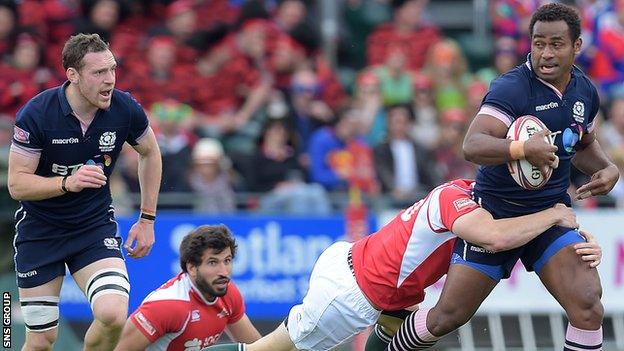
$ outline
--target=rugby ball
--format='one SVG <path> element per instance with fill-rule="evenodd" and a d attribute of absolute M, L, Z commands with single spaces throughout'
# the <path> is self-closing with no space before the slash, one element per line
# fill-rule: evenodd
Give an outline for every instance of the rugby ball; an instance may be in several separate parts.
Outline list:
<path fill-rule="evenodd" d="M 549 170 L 545 177 L 540 171 L 539 168 L 532 165 L 524 159 L 508 162 L 508 168 L 511 176 L 517 184 L 526 189 L 532 190 L 541 188 L 546 184 L 552 175 L 553 169 L 549 167 Z M 535 116 L 526 115 L 516 119 L 511 125 L 507 133 L 507 138 L 513 140 L 526 141 L 535 133 L 547 129 L 544 123 Z M 552 143 L 549 137 L 545 137 L 545 142 Z"/>

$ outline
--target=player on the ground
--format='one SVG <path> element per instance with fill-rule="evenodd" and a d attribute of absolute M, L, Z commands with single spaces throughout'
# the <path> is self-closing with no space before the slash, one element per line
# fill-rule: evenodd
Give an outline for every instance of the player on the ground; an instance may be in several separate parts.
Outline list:
<path fill-rule="evenodd" d="M 395 311 L 420 303 L 424 297 L 424 289 L 434 283 L 447 272 L 456 236 L 480 243 L 489 250 L 496 251 L 518 247 L 554 225 L 576 226 L 576 219 L 571 209 L 561 204 L 532 215 L 509 219 L 495 220 L 471 198 L 472 180 L 457 180 L 437 187 L 427 197 L 401 212 L 377 232 L 354 243 L 340 242 L 333 244 L 322 253 L 312 270 L 309 289 L 301 304 L 293 307 L 285 321 L 275 331 L 250 345 L 232 344 L 214 346 L 207 349 L 213 351 L 240 351 L 239 347 L 252 351 L 309 350 L 328 350 L 348 341 L 352 337 L 376 322 L 382 310 Z"/>
<path fill-rule="evenodd" d="M 567 192 L 572 164 L 584 173 L 591 176 L 591 180 L 577 190 L 576 197 L 580 199 L 607 194 L 615 185 L 619 177 L 618 169 L 607 157 L 595 139 L 595 119 L 599 106 L 598 93 L 587 76 L 572 64 L 581 47 L 580 19 L 575 9 L 559 3 L 542 5 L 533 15 L 530 22 L 531 52 L 526 62 L 510 71 L 494 81 L 468 131 L 464 141 L 464 152 L 467 159 L 482 165 L 478 171 L 473 197 L 496 218 L 506 218 L 533 213 L 558 203 L 571 204 Z M 600 350 L 602 346 L 602 322 L 604 311 L 600 300 L 602 291 L 598 272 L 577 259 L 573 245 L 583 241 L 576 230 L 567 225 L 558 225 L 550 228 L 523 247 L 506 252 L 495 253 L 484 250 L 480 244 L 470 240 L 457 240 L 453 260 L 440 299 L 432 310 L 418 310 L 403 326 L 393 341 L 390 350 L 418 350 L 434 344 L 436 340 L 467 322 L 501 279 L 507 278 L 519 257 L 527 270 L 536 272 L 543 284 L 565 310 L 569 321 L 564 350 Z M 555 168 L 550 179 L 543 188 L 529 191 L 516 184 L 508 172 L 506 162 L 523 158 L 546 173 L 549 167 Z M 535 135 L 525 142 L 505 139 L 507 130 L 513 120 L 524 115 L 536 115 L 549 129 Z M 544 134 L 558 131 L 553 145 L 543 140 Z"/>
<path fill-rule="evenodd" d="M 182 240 L 179 252 L 182 272 L 148 295 L 143 302 L 129 318 L 123 330 L 122 335 L 116 350 L 122 351 L 155 350 L 165 351 L 184 350 L 198 350 L 216 343 L 225 330 L 234 341 L 250 343 L 258 340 L 261 336 L 246 315 L 243 299 L 236 285 L 230 280 L 233 268 L 232 264 L 236 251 L 236 243 L 229 229 L 223 225 L 204 225 L 195 229 Z"/>
<path fill-rule="evenodd" d="M 153 132 L 142 108 L 129 94 L 114 89 L 116 61 L 107 44 L 97 35 L 79 34 L 70 38 L 63 47 L 62 60 L 68 81 L 60 86 L 43 92 L 32 99 L 17 113 L 9 161 L 8 181 L 9 193 L 22 204 L 15 216 L 16 228 L 14 243 L 17 280 L 22 312 L 27 330 L 23 350 L 51 350 L 58 333 L 59 297 L 66 266 L 90 303 L 94 317 L 84 339 L 85 350 L 113 350 L 126 318 L 130 286 L 118 236 L 108 179 L 118 158 L 123 144 L 127 141 L 139 154 L 139 177 L 141 188 L 141 217 L 131 228 L 126 245 L 130 257 L 139 258 L 148 254 L 154 242 L 153 226 L 161 177 L 161 155 Z"/>

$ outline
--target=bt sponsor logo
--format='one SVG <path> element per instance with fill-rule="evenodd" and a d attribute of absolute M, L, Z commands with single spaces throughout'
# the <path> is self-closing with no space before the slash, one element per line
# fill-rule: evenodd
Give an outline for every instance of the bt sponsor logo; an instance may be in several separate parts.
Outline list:
<path fill-rule="evenodd" d="M 80 167 L 84 165 L 83 163 L 72 165 L 67 166 L 54 163 L 52 165 L 52 172 L 59 175 L 63 176 L 67 175 L 71 175 L 75 174 Z"/>

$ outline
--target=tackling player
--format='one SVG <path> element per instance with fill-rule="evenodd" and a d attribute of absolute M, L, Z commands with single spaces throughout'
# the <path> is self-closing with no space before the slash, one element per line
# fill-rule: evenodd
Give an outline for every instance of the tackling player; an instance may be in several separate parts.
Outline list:
<path fill-rule="evenodd" d="M 8 182 L 9 192 L 21 205 L 15 214 L 16 228 L 14 243 L 16 272 L 21 308 L 27 331 L 23 350 L 50 350 L 57 337 L 59 313 L 58 302 L 66 266 L 89 301 L 94 319 L 84 338 L 85 350 L 113 350 L 126 318 L 130 285 L 121 249 L 121 240 L 118 236 L 108 179 L 112 172 L 124 143 L 129 143 L 139 154 L 139 176 L 141 188 L 141 216 L 129 232 L 126 247 L 130 257 L 139 258 L 148 254 L 154 242 L 154 222 L 161 177 L 161 155 L 153 132 L 142 108 L 129 94 L 114 89 L 116 61 L 107 44 L 96 34 L 80 34 L 71 37 L 65 44 L 61 56 L 68 80 L 60 86 L 43 92 L 30 100 L 17 114 L 9 159 Z M 130 246 L 136 239 L 136 247 Z"/>
<path fill-rule="evenodd" d="M 245 313 L 243 299 L 236 285 L 230 281 L 233 260 L 236 253 L 236 244 L 229 229 L 223 225 L 210 226 L 206 225 L 195 229 L 183 239 L 180 248 L 180 264 L 182 272 L 148 295 L 143 302 L 128 319 L 116 350 L 121 351 L 156 350 L 166 351 L 183 350 L 198 350 L 216 343 L 225 330 L 234 341 L 250 343 L 259 339 L 260 335 Z"/>
<path fill-rule="evenodd" d="M 419 303 L 424 299 L 424 289 L 434 283 L 447 272 L 454 244 L 457 237 L 481 243 L 487 250 L 498 251 L 518 247 L 554 225 L 577 226 L 573 210 L 561 204 L 532 215 L 509 219 L 494 220 L 490 213 L 481 208 L 471 197 L 473 180 L 456 180 L 437 187 L 427 197 L 401 212 L 377 232 L 353 243 L 337 242 L 325 250 L 318 259 L 311 274 L 309 289 L 302 303 L 293 307 L 285 321 L 273 332 L 251 345 L 237 344 L 218 345 L 206 349 L 212 351 L 239 351 L 244 348 L 249 351 L 328 350 L 342 344 L 377 321 L 382 310 L 397 311 Z"/>

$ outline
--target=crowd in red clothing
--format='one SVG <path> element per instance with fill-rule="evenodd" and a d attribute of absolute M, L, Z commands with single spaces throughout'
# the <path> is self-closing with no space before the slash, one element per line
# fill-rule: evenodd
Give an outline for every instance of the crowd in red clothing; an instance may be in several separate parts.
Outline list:
<path fill-rule="evenodd" d="M 342 191 L 356 185 L 373 197 L 388 193 L 397 205 L 410 201 L 442 180 L 474 176 L 475 167 L 461 158 L 461 142 L 468 123 L 477 110 L 491 79 L 522 61 L 528 49 L 525 30 L 528 17 L 541 1 L 496 0 L 491 2 L 494 40 L 492 65 L 472 73 L 460 45 L 429 20 L 426 0 L 348 0 L 341 3 L 336 57 L 327 58 L 321 49 L 320 20 L 315 13 L 317 2 L 304 0 L 21 0 L 0 0 L 0 116 L 10 121 L 20 107 L 38 92 L 62 83 L 66 78 L 60 61 L 62 45 L 72 33 L 97 33 L 109 42 L 118 62 L 117 88 L 130 92 L 144 106 L 156 131 L 165 162 L 162 191 L 201 193 L 204 204 L 190 204 L 187 197 L 173 203 L 174 208 L 199 208 L 203 211 L 222 212 L 236 210 L 236 191 L 261 192 L 261 196 L 246 203 L 247 207 L 298 211 L 294 196 L 309 208 L 327 209 L 327 191 Z M 605 5 L 603 1 L 579 1 L 590 43 L 579 60 L 597 80 L 607 100 L 617 100 L 624 75 L 624 1 L 616 0 Z M 136 190 L 137 180 L 132 178 L 133 159 L 120 161 L 119 189 Z M 374 162 L 346 162 L 367 159 L 349 154 L 351 150 L 359 150 Z M 345 170 L 345 165 L 358 163 L 358 171 Z"/>

